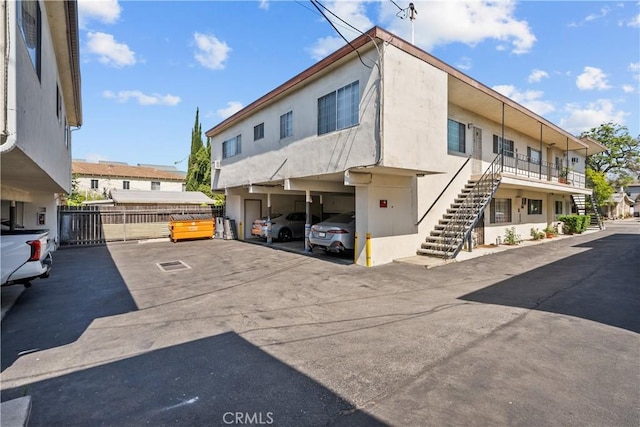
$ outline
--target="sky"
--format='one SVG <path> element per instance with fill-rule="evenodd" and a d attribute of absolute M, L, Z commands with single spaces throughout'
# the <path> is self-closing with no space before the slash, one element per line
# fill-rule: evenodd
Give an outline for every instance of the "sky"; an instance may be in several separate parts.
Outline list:
<path fill-rule="evenodd" d="M 186 171 L 197 108 L 203 132 L 346 44 L 310 1 L 158 1 L 78 0 L 79 10 L 83 121 L 81 128 L 73 131 L 73 159 L 117 161 L 138 164 L 170 165 Z M 607 121 L 626 126 L 633 137 L 640 135 L 640 1 L 478 1 L 449 0 L 445 1 L 413 1 L 417 14 L 413 24 L 414 44 L 480 82 L 509 97 L 576 136 Z M 357 1 L 319 1 L 322 5 L 362 32 L 376 25 L 412 42 L 412 24 L 407 15 L 408 1 L 393 0 Z M 337 29 L 350 41 L 360 34 L 334 18 Z"/>

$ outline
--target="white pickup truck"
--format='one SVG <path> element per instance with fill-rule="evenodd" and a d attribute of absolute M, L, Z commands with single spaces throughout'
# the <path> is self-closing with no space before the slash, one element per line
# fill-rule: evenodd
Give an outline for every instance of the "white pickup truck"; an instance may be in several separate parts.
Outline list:
<path fill-rule="evenodd" d="M 29 287 L 32 279 L 48 277 L 52 264 L 52 257 L 49 245 L 49 230 L 30 230 L 22 229 L 8 230 L 3 228 L 0 232 L 0 252 L 1 258 L 0 262 L 1 278 L 0 286 L 5 286 L 19 284 Z"/>

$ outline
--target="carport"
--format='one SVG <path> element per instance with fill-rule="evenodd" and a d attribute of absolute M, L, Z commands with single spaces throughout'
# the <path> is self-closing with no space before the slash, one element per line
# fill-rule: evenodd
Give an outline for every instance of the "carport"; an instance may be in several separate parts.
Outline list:
<path fill-rule="evenodd" d="M 278 213 L 297 212 L 305 212 L 307 224 L 311 224 L 311 218 L 314 216 L 323 220 L 333 215 L 347 211 L 355 210 L 355 188 L 344 184 L 344 177 L 341 173 L 295 179 L 288 179 L 266 183 L 252 184 L 237 188 L 229 188 L 225 190 L 226 202 L 226 213 L 231 218 L 235 218 L 239 225 L 238 232 L 240 239 L 260 243 L 264 240 L 251 235 L 251 227 L 254 220 L 260 218 L 270 220 Z M 306 239 L 287 243 L 287 247 L 294 245 L 302 245 L 301 249 L 309 250 Z M 273 235 L 268 244 L 283 245 L 277 241 L 277 236 Z"/>

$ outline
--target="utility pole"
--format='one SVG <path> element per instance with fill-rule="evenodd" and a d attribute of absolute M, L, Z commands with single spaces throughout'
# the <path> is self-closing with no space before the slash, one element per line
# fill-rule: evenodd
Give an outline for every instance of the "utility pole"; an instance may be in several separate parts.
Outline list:
<path fill-rule="evenodd" d="M 409 5 L 410 12 L 409 14 L 409 18 L 411 22 L 411 32 L 412 30 L 411 37 L 412 35 L 411 43 L 415 45 L 414 34 L 414 20 L 416 19 L 415 15 L 417 15 L 417 11 L 415 8 L 414 4 L 411 2 Z"/>

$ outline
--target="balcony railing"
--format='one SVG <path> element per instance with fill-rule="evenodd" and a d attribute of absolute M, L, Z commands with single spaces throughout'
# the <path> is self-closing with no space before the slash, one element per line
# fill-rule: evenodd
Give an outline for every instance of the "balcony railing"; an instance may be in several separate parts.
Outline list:
<path fill-rule="evenodd" d="M 563 169 L 552 163 L 543 161 L 520 154 L 516 152 L 505 151 L 504 155 L 503 174 L 521 176 L 538 180 L 551 182 L 555 182 L 581 188 L 585 188 L 585 174 L 573 171 L 567 171 L 563 173 Z"/>

